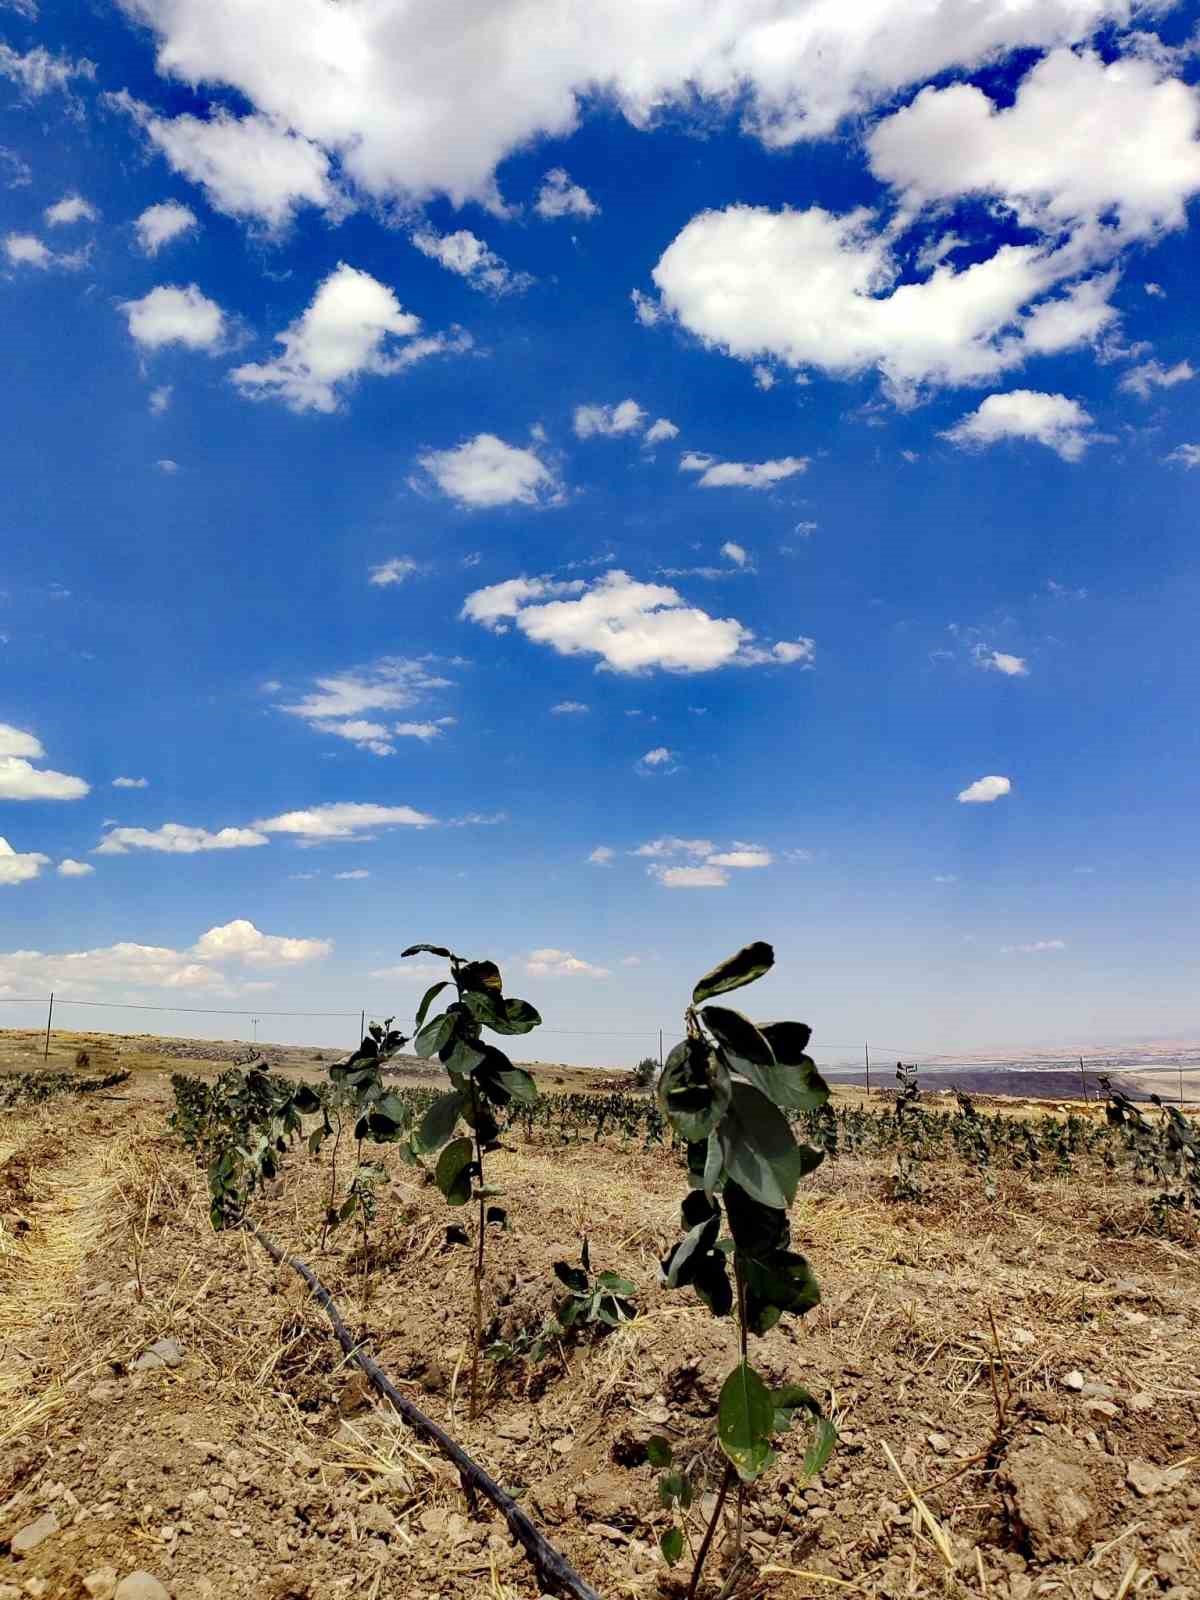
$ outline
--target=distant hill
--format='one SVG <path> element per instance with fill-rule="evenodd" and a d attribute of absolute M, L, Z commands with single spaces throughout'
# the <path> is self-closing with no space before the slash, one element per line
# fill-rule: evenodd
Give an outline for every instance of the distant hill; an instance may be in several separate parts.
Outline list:
<path fill-rule="evenodd" d="M 1023 1070 L 984 1068 L 964 1066 L 921 1070 L 918 1079 L 921 1089 L 927 1093 L 939 1090 L 950 1092 L 957 1088 L 974 1095 L 995 1095 L 1057 1100 L 1080 1100 L 1083 1095 L 1083 1082 L 1078 1070 Z M 1124 1077 L 1116 1070 L 1109 1074 L 1114 1085 L 1133 1100 L 1149 1100 L 1149 1091 L 1132 1076 Z M 828 1081 L 863 1086 L 866 1080 L 866 1072 L 834 1069 L 823 1072 Z M 872 1089 L 892 1090 L 896 1087 L 892 1071 L 886 1070 L 871 1073 Z M 1097 1073 L 1090 1071 L 1086 1075 L 1089 1100 L 1103 1098 L 1096 1084 Z"/>

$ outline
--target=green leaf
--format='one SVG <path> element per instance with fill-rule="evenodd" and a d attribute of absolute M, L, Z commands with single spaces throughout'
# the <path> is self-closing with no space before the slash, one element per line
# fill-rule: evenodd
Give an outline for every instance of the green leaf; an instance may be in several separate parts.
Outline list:
<path fill-rule="evenodd" d="M 705 1140 L 721 1121 L 730 1105 L 731 1081 L 727 1070 L 701 1040 L 687 1039 L 675 1047 L 668 1057 L 659 1080 L 658 1095 L 660 1106 L 678 1136 L 692 1144 Z"/>
<path fill-rule="evenodd" d="M 673 1566 L 681 1559 L 684 1546 L 684 1537 L 681 1528 L 675 1524 L 661 1535 L 659 1542 L 661 1553 L 669 1566 Z"/>
<path fill-rule="evenodd" d="M 447 1145 L 439 1158 L 435 1172 L 435 1182 L 449 1204 L 454 1206 L 466 1204 L 471 1198 L 471 1178 L 474 1165 L 472 1140 L 462 1137 Z"/>
<path fill-rule="evenodd" d="M 503 985 L 500 970 L 496 964 L 489 960 L 468 962 L 460 968 L 457 974 L 457 982 L 463 991 L 490 991 L 497 995 L 501 993 Z"/>
<path fill-rule="evenodd" d="M 449 980 L 441 980 L 433 985 L 427 990 L 420 1003 L 415 1016 L 415 1026 L 419 1032 L 423 1024 L 431 1004 L 438 994 L 449 985 Z"/>
<path fill-rule="evenodd" d="M 838 1434 L 835 1426 L 829 1419 L 821 1418 L 817 1424 L 814 1439 L 804 1457 L 801 1467 L 802 1477 L 812 1477 L 818 1474 L 827 1463 L 837 1442 Z"/>
<path fill-rule="evenodd" d="M 426 944 L 416 944 L 402 951 L 401 958 L 407 958 L 422 953 L 429 953 L 447 959 L 454 959 L 451 952 L 447 948 Z"/>
<path fill-rule="evenodd" d="M 652 1436 L 646 1443 L 646 1459 L 651 1466 L 658 1469 L 667 1468 L 671 1466 L 673 1459 L 673 1451 L 669 1442 L 664 1436 Z"/>
<path fill-rule="evenodd" d="M 728 1276 L 725 1254 L 721 1253 L 722 1246 L 718 1245 L 717 1250 L 701 1258 L 694 1275 L 692 1286 L 713 1315 L 720 1318 L 730 1315 L 733 1305 L 733 1289 Z"/>
<path fill-rule="evenodd" d="M 484 1060 L 486 1047 L 476 1041 L 464 1038 L 460 1034 L 456 1034 L 451 1043 L 440 1052 L 440 1058 L 450 1074 L 466 1077 Z"/>
<path fill-rule="evenodd" d="M 710 971 L 695 986 L 692 999 L 694 1005 L 698 1005 L 712 996 L 729 991 L 755 981 L 774 965 L 774 951 L 768 943 L 757 941 L 745 947 Z"/>
<path fill-rule="evenodd" d="M 724 1199 L 730 1229 L 739 1253 L 743 1255 L 762 1257 L 787 1246 L 789 1238 L 789 1228 L 786 1213 L 775 1207 L 763 1204 L 749 1196 L 739 1184 L 731 1181 L 725 1186 Z"/>
<path fill-rule="evenodd" d="M 721 1390 L 718 1408 L 718 1437 L 721 1448 L 744 1482 L 751 1482 L 761 1474 L 772 1458 L 771 1443 L 774 1427 L 775 1409 L 770 1392 L 760 1375 L 744 1360 L 730 1373 Z"/>
<path fill-rule="evenodd" d="M 770 1067 L 774 1065 L 774 1057 L 770 1046 L 757 1027 L 740 1012 L 727 1007 L 711 1005 L 705 1007 L 700 1014 L 701 1019 L 730 1058 L 730 1064 L 736 1071 L 742 1071 L 742 1061 L 754 1066 Z"/>
<path fill-rule="evenodd" d="M 774 1326 L 786 1311 L 801 1316 L 821 1302 L 820 1289 L 807 1259 L 802 1255 L 786 1250 L 781 1250 L 763 1259 L 739 1256 L 744 1284 L 747 1326 L 755 1335 L 762 1336 Z"/>
<path fill-rule="evenodd" d="M 690 1507 L 692 1500 L 692 1487 L 690 1481 L 684 1473 L 677 1470 L 664 1474 L 659 1480 L 659 1493 L 662 1504 L 668 1509 L 677 1501 L 684 1510 Z"/>
<path fill-rule="evenodd" d="M 438 1016 L 421 1028 L 414 1040 L 414 1050 L 419 1057 L 427 1058 L 440 1051 L 452 1039 L 457 1023 L 457 1017 L 448 1011 Z"/>
<path fill-rule="evenodd" d="M 529 1106 L 537 1103 L 538 1093 L 535 1081 L 527 1071 L 513 1065 L 503 1053 L 489 1046 L 485 1048 L 484 1058 L 475 1070 L 478 1085 L 493 1103 L 504 1106 L 512 1102 L 522 1106 Z"/>
<path fill-rule="evenodd" d="M 693 1282 L 700 1259 L 714 1248 L 720 1228 L 720 1213 L 718 1209 L 714 1214 L 692 1227 L 682 1240 L 676 1244 L 663 1264 L 665 1287 L 672 1288 L 685 1286 Z"/>
<path fill-rule="evenodd" d="M 564 1261 L 558 1261 L 553 1264 L 553 1272 L 563 1284 L 574 1293 L 581 1294 L 587 1294 L 589 1287 L 589 1282 L 586 1272 Z"/>
<path fill-rule="evenodd" d="M 818 1420 L 822 1417 L 820 1405 L 804 1386 L 797 1384 L 787 1384 L 772 1392 L 772 1399 L 776 1415 L 775 1432 L 783 1432 L 790 1426 L 797 1413 L 801 1411 Z"/>
<path fill-rule="evenodd" d="M 731 1107 L 719 1130 L 725 1168 L 729 1178 L 741 1186 L 749 1196 L 763 1204 L 786 1210 L 793 1202 L 800 1177 L 820 1163 L 820 1153 L 798 1145 L 785 1118 L 768 1097 L 752 1085 L 733 1082 Z"/>
<path fill-rule="evenodd" d="M 598 1274 L 595 1281 L 604 1290 L 614 1295 L 627 1297 L 637 1295 L 637 1286 L 630 1281 L 611 1271 L 606 1271 Z"/>
<path fill-rule="evenodd" d="M 777 1064 L 770 1074 L 770 1083 L 766 1090 L 780 1107 L 808 1112 L 821 1109 L 829 1100 L 829 1087 L 805 1050 L 811 1036 L 811 1029 L 803 1023 L 783 1021 L 761 1025 L 759 1030 L 769 1043 Z"/>
<path fill-rule="evenodd" d="M 441 1148 L 453 1135 L 466 1097 L 463 1092 L 457 1090 L 440 1096 L 432 1102 L 425 1114 L 413 1139 L 413 1149 L 420 1154 L 430 1153 Z"/>
<path fill-rule="evenodd" d="M 310 1085 L 302 1084 L 296 1088 L 292 1097 L 292 1103 L 296 1112 L 301 1115 L 313 1115 L 321 1110 L 321 1101 Z"/>
<path fill-rule="evenodd" d="M 540 1014 L 526 1002 L 518 999 L 506 999 L 488 990 L 467 992 L 463 997 L 463 1003 L 478 1022 L 496 1032 L 507 1035 L 527 1033 L 541 1022 Z"/>

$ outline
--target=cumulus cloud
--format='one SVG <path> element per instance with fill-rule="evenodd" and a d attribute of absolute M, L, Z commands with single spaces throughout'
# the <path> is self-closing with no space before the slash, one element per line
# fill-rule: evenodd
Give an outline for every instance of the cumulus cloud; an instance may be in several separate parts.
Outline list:
<path fill-rule="evenodd" d="M 203 294 L 195 283 L 184 287 L 160 285 L 138 300 L 122 302 L 119 308 L 127 318 L 131 336 L 143 349 L 154 350 L 177 343 L 189 349 L 214 352 L 220 349 L 226 337 L 225 316 L 220 306 Z"/>
<path fill-rule="evenodd" d="M 443 236 L 426 226 L 412 233 L 412 243 L 421 253 L 438 262 L 446 269 L 464 278 L 473 289 L 498 297 L 523 292 L 535 282 L 531 274 L 515 271 L 483 241 L 468 230 L 462 229 Z"/>
<path fill-rule="evenodd" d="M 762 490 L 769 488 L 807 470 L 809 459 L 802 457 L 788 457 L 756 463 L 721 461 L 709 456 L 688 451 L 681 459 L 680 470 L 699 473 L 698 484 L 702 488 L 733 487 Z"/>
<path fill-rule="evenodd" d="M 657 859 L 679 854 L 706 856 L 713 852 L 715 847 L 711 840 L 699 838 L 693 839 L 686 839 L 673 836 L 665 836 L 646 842 L 634 849 L 631 854 L 637 857 L 645 857 Z"/>
<path fill-rule="evenodd" d="M 230 377 L 243 394 L 252 398 L 278 398 L 292 410 L 331 413 L 337 410 L 347 389 L 363 375 L 391 376 L 432 355 L 469 348 L 470 340 L 465 334 L 420 336 L 421 319 L 402 308 L 393 291 L 365 272 L 341 262 L 320 284 L 310 305 L 290 327 L 275 337 L 283 353 L 266 363 L 248 363 L 234 369 Z"/>
<path fill-rule="evenodd" d="M 1164 462 L 1179 464 L 1188 469 L 1200 466 L 1200 444 L 1190 443 L 1182 443 L 1177 446 L 1164 458 Z"/>
<path fill-rule="evenodd" d="M 1143 400 L 1149 400 L 1154 389 L 1169 389 L 1196 376 L 1195 370 L 1185 358 L 1169 367 L 1165 367 L 1157 361 L 1151 360 L 1134 367 L 1123 376 L 1120 385 L 1121 389 L 1133 393 Z"/>
<path fill-rule="evenodd" d="M 991 803 L 1010 794 L 1012 785 L 1008 776 L 988 775 L 973 782 L 957 795 L 959 803 L 970 804 Z"/>
<path fill-rule="evenodd" d="M 620 436 L 642 431 L 647 414 L 634 398 L 628 398 L 614 406 L 599 404 L 583 404 L 576 407 L 573 420 L 574 430 L 578 438 L 586 438 L 598 435 L 610 437 Z"/>
<path fill-rule="evenodd" d="M 708 857 L 708 864 L 722 868 L 745 869 L 757 869 L 771 866 L 773 858 L 771 852 L 763 846 L 741 842 L 736 842 L 731 850 L 713 854 Z"/>
<path fill-rule="evenodd" d="M 260 833 L 289 836 L 302 843 L 317 843 L 329 841 L 360 841 L 370 838 L 374 832 L 400 827 L 422 828 L 436 825 L 437 819 L 406 805 L 395 806 L 358 802 L 329 802 L 315 807 L 291 811 L 255 822 L 252 827 Z"/>
<path fill-rule="evenodd" d="M 745 569 L 750 563 L 750 557 L 748 551 L 741 545 L 731 540 L 725 542 L 721 547 L 721 554 L 738 567 Z"/>
<path fill-rule="evenodd" d="M 13 886 L 37 878 L 42 867 L 49 864 L 49 857 L 39 852 L 18 853 L 5 838 L 0 837 L 0 886 Z"/>
<path fill-rule="evenodd" d="M 451 449 L 425 451 L 419 458 L 419 465 L 440 492 L 464 507 L 479 509 L 514 504 L 537 506 L 559 504 L 564 495 L 557 472 L 541 458 L 534 448 L 513 446 L 491 433 L 481 433 Z"/>
<path fill-rule="evenodd" d="M 199 227 L 197 216 L 188 206 L 174 200 L 152 204 L 135 219 L 134 226 L 140 247 L 145 254 L 155 256 L 163 247 Z"/>
<path fill-rule="evenodd" d="M 678 591 L 666 585 L 640 582 L 615 569 L 592 581 L 558 582 L 541 578 L 516 578 L 476 591 L 467 597 L 461 616 L 498 631 L 512 623 L 533 642 L 544 644 L 563 655 L 596 655 L 605 668 L 627 674 L 659 669 L 682 673 L 710 671 L 728 665 L 784 664 L 811 659 L 811 641 L 785 642 L 769 647 L 756 646 L 752 632 L 734 618 L 714 618 L 700 608 L 688 605 Z"/>
<path fill-rule="evenodd" d="M 84 779 L 33 764 L 44 759 L 45 753 L 40 740 L 34 734 L 0 722 L 0 799 L 15 800 L 73 800 L 89 794 L 90 786 Z"/>
<path fill-rule="evenodd" d="M 1093 418 L 1078 402 L 1063 395 L 1021 389 L 987 396 L 980 406 L 941 435 L 950 442 L 965 448 L 980 448 L 1009 439 L 1026 440 L 1042 444 L 1070 463 L 1080 461 L 1095 436 L 1089 431 Z"/>
<path fill-rule="evenodd" d="M 658 418 L 644 433 L 644 444 L 651 447 L 657 444 L 667 442 L 677 437 L 680 431 L 677 425 L 665 418 Z"/>
<path fill-rule="evenodd" d="M 600 209 L 584 188 L 572 182 L 567 172 L 561 168 L 553 168 L 545 174 L 534 205 L 535 212 L 544 219 L 551 220 L 569 216 L 587 219 L 596 216 Z"/>
<path fill-rule="evenodd" d="M 1021 677 L 1029 675 L 1029 666 L 1025 658 L 996 650 L 981 644 L 976 646 L 973 651 L 973 659 L 976 666 L 982 669 L 996 672 L 1008 677 Z"/>
<path fill-rule="evenodd" d="M 143 789 L 149 787 L 149 780 L 143 777 L 118 776 L 112 780 L 112 787 L 123 789 Z"/>
<path fill-rule="evenodd" d="M 419 564 L 412 558 L 407 556 L 397 556 L 370 568 L 368 583 L 373 586 L 385 587 L 398 585 L 420 570 Z"/>
<path fill-rule="evenodd" d="M 70 858 L 65 858 L 59 862 L 56 870 L 60 876 L 69 877 L 77 877 L 93 875 L 96 869 L 91 864 Z"/>
<path fill-rule="evenodd" d="M 15 268 L 27 267 L 46 271 L 57 269 L 70 271 L 77 270 L 86 265 L 88 254 L 86 249 L 70 253 L 61 253 L 53 251 L 34 235 L 11 233 L 4 237 L 4 253 L 9 266 Z"/>
<path fill-rule="evenodd" d="M 153 415 L 161 415 L 165 413 L 170 405 L 173 393 L 173 385 L 168 384 L 158 386 L 152 390 L 149 399 L 149 409 Z"/>
<path fill-rule="evenodd" d="M 99 214 L 94 206 L 83 197 L 77 194 L 68 195 L 46 208 L 43 215 L 48 226 L 65 226 L 83 222 L 97 221 Z"/>
<path fill-rule="evenodd" d="M 36 760 L 44 758 L 45 752 L 41 742 L 36 735 L 8 724 L 0 723 L 0 757 L 18 757 Z"/>
<path fill-rule="evenodd" d="M 594 865 L 607 866 L 611 864 L 615 857 L 616 851 L 610 847 L 601 845 L 594 848 L 587 858 L 587 862 Z"/>
<path fill-rule="evenodd" d="M 664 745 L 645 752 L 635 763 L 635 770 L 644 775 L 669 775 L 678 772 L 677 753 Z"/>
<path fill-rule="evenodd" d="M 393 755 L 392 735 L 419 725 L 407 723 L 391 725 L 365 717 L 364 713 L 392 712 L 409 708 L 431 692 L 450 686 L 450 681 L 430 669 L 428 662 L 404 658 L 384 657 L 371 665 L 315 678 L 315 688 L 294 703 L 281 705 L 280 710 L 305 722 L 317 733 L 342 738 L 380 756 Z"/>
<path fill-rule="evenodd" d="M 647 868 L 647 873 L 654 878 L 664 887 L 673 889 L 722 888 L 729 884 L 729 874 L 719 866 L 704 864 L 700 865 L 676 865 L 672 866 L 652 865 Z"/>
<path fill-rule="evenodd" d="M 126 854 L 136 849 L 171 854 L 188 854 L 262 846 L 269 842 L 267 836 L 255 827 L 225 827 L 213 832 L 201 827 L 168 822 L 155 829 L 119 826 L 110 828 L 92 853 L 104 855 Z"/>
<path fill-rule="evenodd" d="M 191 953 L 203 960 L 220 961 L 235 959 L 254 965 L 292 966 L 330 955 L 333 948 L 332 940 L 287 937 L 265 934 L 247 919 L 237 919 L 226 924 L 211 928 L 196 941 Z"/>
<path fill-rule="evenodd" d="M 1105 23 L 1127 24 L 1134 10 L 1130 0 L 1027 0 L 1022 5 L 964 6 L 953 0 L 932 0 L 917 10 L 900 0 L 861 7 L 825 0 L 785 9 L 761 0 L 736 0 L 715 10 L 709 0 L 671 0 L 664 10 L 635 0 L 605 0 L 588 11 L 586 28 L 570 10 L 548 17 L 539 0 L 498 0 L 486 9 L 349 7 L 337 0 L 261 0 L 250 26 L 241 0 L 125 0 L 128 9 L 157 33 L 159 70 L 189 84 L 221 84 L 243 95 L 257 114 L 336 155 L 351 182 L 378 198 L 421 201 L 435 192 L 500 208 L 494 173 L 506 156 L 544 136 L 566 137 L 593 105 L 614 106 L 636 127 L 649 126 L 668 107 L 739 115 L 747 131 L 772 148 L 827 134 L 847 115 L 862 115 L 910 85 L 1025 49 L 1044 49 L 1085 39 Z"/>
<path fill-rule="evenodd" d="M 649 858 L 652 864 L 646 869 L 649 876 L 668 888 L 721 888 L 729 885 L 731 871 L 766 869 L 773 864 L 774 856 L 764 845 L 737 840 L 729 847 L 720 850 L 709 839 L 668 836 L 645 842 L 630 853 L 636 857 Z M 682 863 L 675 858 L 688 858 Z"/>
<path fill-rule="evenodd" d="M 529 976 L 537 978 L 581 977 L 596 979 L 603 979 L 612 975 L 608 969 L 592 964 L 565 951 L 552 948 L 543 948 L 530 952 L 525 963 L 526 971 Z"/>
<path fill-rule="evenodd" d="M 56 55 L 39 46 L 23 54 L 0 41 L 0 78 L 7 78 L 17 84 L 28 98 L 39 98 L 53 91 L 67 93 L 72 79 L 94 80 L 96 72 L 95 63 L 85 59 L 74 60 L 65 55 Z"/>
<path fill-rule="evenodd" d="M 586 703 L 570 700 L 565 700 L 557 703 L 551 707 L 551 714 L 558 715 L 579 715 L 588 713 L 591 709 Z"/>

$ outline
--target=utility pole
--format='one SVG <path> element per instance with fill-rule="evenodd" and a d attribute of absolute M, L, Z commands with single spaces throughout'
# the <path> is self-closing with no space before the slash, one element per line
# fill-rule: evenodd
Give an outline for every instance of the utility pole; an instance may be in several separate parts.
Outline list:
<path fill-rule="evenodd" d="M 360 1043 L 365 1036 L 365 1008 L 360 1011 L 360 1026 L 358 1043 Z"/>
<path fill-rule="evenodd" d="M 866 1070 L 866 1094 L 869 1099 L 870 1096 L 870 1068 L 869 1045 L 864 1042 L 864 1054 Z"/>
<path fill-rule="evenodd" d="M 661 1026 L 658 1031 L 659 1052 L 660 1074 L 663 1068 L 663 1031 Z"/>
<path fill-rule="evenodd" d="M 257 1037 L 257 1027 L 259 1020 L 256 1016 L 252 1020 L 252 1040 L 256 1045 Z"/>
<path fill-rule="evenodd" d="M 51 1031 L 51 1025 L 53 1012 L 54 998 L 54 992 L 52 991 L 49 998 L 49 1008 L 44 1050 L 44 1059 L 48 1059 Z"/>
<path fill-rule="evenodd" d="M 1179 1084 L 1179 1102 L 1181 1109 L 1184 1103 L 1183 1084 L 1183 1073 L 1182 1062 L 1177 1063 Z"/>
<path fill-rule="evenodd" d="M 1086 1076 L 1082 1057 L 1079 1057 L 1079 1063 L 1083 1092 L 1083 1099 L 1086 1104 L 1088 1101 L 1088 1096 Z"/>

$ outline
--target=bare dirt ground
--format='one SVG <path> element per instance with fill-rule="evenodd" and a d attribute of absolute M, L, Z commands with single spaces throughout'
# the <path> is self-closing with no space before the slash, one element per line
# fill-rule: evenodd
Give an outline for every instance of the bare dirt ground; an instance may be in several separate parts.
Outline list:
<path fill-rule="evenodd" d="M 358 1600 L 536 1600 L 538 1584 L 495 1516 L 469 1517 L 453 1471 L 375 1404 L 294 1273 L 274 1266 L 247 1234 L 211 1232 L 204 1175 L 167 1131 L 168 1077 L 143 1069 L 112 1100 L 61 1100 L 0 1116 L 0 1600 L 103 1600 L 134 1570 L 154 1574 L 172 1600 Z M 755 1342 L 754 1360 L 773 1379 L 805 1382 L 838 1417 L 841 1443 L 818 1484 L 798 1475 L 802 1440 L 789 1443 L 748 1504 L 745 1532 L 753 1567 L 728 1598 L 857 1595 L 1199 1599 L 1200 1589 L 1200 1243 L 1147 1234 L 1146 1192 L 1122 1181 L 1000 1174 L 994 1201 L 959 1167 L 939 1168 L 921 1205 L 891 1202 L 884 1165 L 845 1159 L 827 1163 L 801 1188 L 792 1231 L 822 1280 L 823 1305 Z M 369 1277 L 349 1226 L 318 1251 L 327 1168 L 298 1152 L 254 1213 L 268 1233 L 312 1264 L 396 1383 L 498 1476 L 605 1599 L 681 1595 L 655 1546 L 666 1523 L 643 1445 L 655 1433 L 671 1437 L 678 1457 L 710 1459 L 717 1388 L 734 1359 L 733 1335 L 689 1294 L 656 1287 L 656 1263 L 675 1237 L 684 1178 L 672 1156 L 610 1141 L 565 1146 L 542 1134 L 491 1159 L 513 1226 L 491 1240 L 491 1314 L 502 1336 L 543 1321 L 556 1296 L 550 1266 L 590 1237 L 594 1266 L 619 1270 L 639 1284 L 638 1318 L 596 1344 L 559 1350 L 535 1371 L 493 1368 L 487 1414 L 474 1424 L 465 1416 L 470 1252 L 446 1239 L 453 1215 L 421 1173 L 391 1158 Z M 714 1561 L 708 1600 L 722 1592 L 728 1541 Z M 693 1508 L 693 1543 L 709 1502 Z"/>

